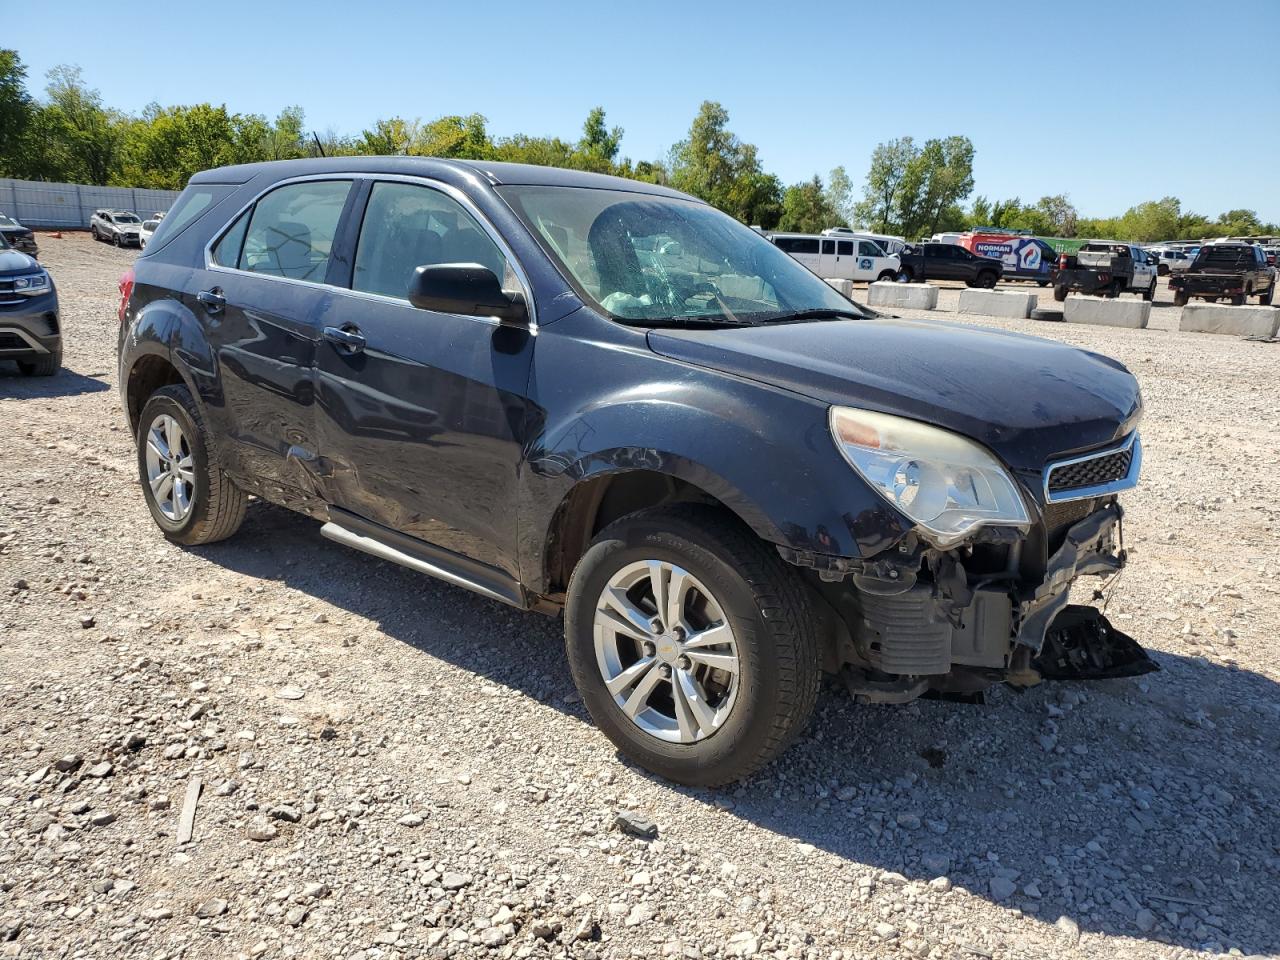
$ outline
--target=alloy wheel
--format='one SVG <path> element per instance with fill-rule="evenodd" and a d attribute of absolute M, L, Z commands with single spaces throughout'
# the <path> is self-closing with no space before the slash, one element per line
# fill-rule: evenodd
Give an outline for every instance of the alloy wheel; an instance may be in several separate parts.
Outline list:
<path fill-rule="evenodd" d="M 182 522 L 190 512 L 195 494 L 194 465 L 189 441 L 177 419 L 164 413 L 152 422 L 146 433 L 146 467 L 150 494 L 162 514 L 172 522 Z"/>
<path fill-rule="evenodd" d="M 646 560 L 627 564 L 610 578 L 597 601 L 594 622 L 594 640 L 597 665 L 610 695 L 626 717 L 642 730 L 664 742 L 694 744 L 714 734 L 728 719 L 737 697 L 741 667 L 736 639 L 720 604 L 704 585 L 686 570 L 668 561 Z"/>

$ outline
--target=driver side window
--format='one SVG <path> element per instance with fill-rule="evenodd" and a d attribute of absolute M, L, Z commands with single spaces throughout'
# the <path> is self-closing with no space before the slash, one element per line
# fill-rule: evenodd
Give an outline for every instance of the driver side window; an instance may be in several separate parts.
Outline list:
<path fill-rule="evenodd" d="M 418 266 L 453 263 L 477 263 L 492 270 L 506 289 L 515 289 L 515 278 L 501 250 L 468 212 L 452 198 L 430 187 L 401 182 L 377 182 L 372 186 L 360 231 L 355 258 L 352 289 L 402 299 L 406 299 L 410 281 Z"/>

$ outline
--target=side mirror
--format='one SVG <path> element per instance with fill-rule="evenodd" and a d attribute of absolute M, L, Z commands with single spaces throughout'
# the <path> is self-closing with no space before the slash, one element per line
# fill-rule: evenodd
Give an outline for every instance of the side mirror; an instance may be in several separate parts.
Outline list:
<path fill-rule="evenodd" d="M 429 264 L 417 267 L 410 282 L 408 293 L 409 302 L 415 307 L 426 310 L 470 316 L 493 317 L 509 323 L 520 323 L 526 321 L 529 312 L 521 294 L 509 294 L 502 290 L 500 280 L 491 269 L 476 263 Z"/>

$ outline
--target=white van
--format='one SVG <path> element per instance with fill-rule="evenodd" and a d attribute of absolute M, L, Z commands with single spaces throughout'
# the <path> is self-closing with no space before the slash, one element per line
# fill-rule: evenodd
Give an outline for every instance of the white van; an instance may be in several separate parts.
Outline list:
<path fill-rule="evenodd" d="M 895 279 L 900 267 L 899 257 L 889 255 L 874 241 L 866 238 L 786 233 L 773 233 L 768 237 L 771 242 L 823 279 L 845 279 L 868 282 Z"/>
<path fill-rule="evenodd" d="M 887 255 L 898 256 L 906 249 L 908 245 L 904 238 L 892 235 L 882 235 L 846 227 L 827 228 L 822 233 L 823 237 L 853 237 L 871 240 L 877 243 Z"/>

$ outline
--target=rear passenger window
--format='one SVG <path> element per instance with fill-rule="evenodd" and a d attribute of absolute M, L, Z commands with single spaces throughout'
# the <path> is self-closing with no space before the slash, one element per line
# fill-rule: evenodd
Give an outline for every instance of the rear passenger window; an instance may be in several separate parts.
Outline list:
<path fill-rule="evenodd" d="M 240 270 L 314 282 L 324 282 L 336 230 L 346 199 L 352 185 L 351 181 L 309 181 L 280 187 L 261 198 L 253 208 L 238 263 Z"/>
<path fill-rule="evenodd" d="M 853 256 L 853 243 L 850 241 L 838 241 L 838 255 L 843 256 Z"/>
<path fill-rule="evenodd" d="M 507 289 L 514 285 L 514 276 L 509 274 L 506 259 L 496 244 L 460 204 L 437 190 L 412 184 L 381 182 L 372 187 L 362 224 L 356 252 L 352 289 L 406 300 L 410 282 L 417 267 L 444 263 L 476 263 L 491 269 Z"/>
<path fill-rule="evenodd" d="M 235 268 L 239 261 L 249 217 L 250 212 L 246 211 L 240 215 L 231 227 L 213 247 L 211 256 L 214 264 L 225 267 Z"/>

